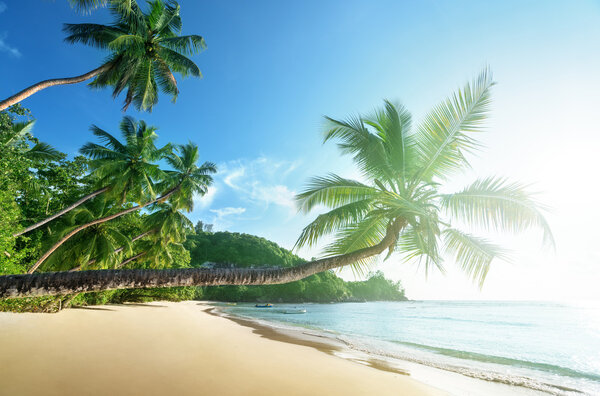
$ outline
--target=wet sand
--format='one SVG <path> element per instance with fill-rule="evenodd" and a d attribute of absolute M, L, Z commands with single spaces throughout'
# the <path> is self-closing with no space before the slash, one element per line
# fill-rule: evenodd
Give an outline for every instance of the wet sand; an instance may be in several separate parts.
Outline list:
<path fill-rule="evenodd" d="M 224 318 L 210 313 L 211 306 L 196 302 L 169 303 L 158 302 L 147 304 L 132 304 L 69 309 L 56 314 L 22 314 L 0 313 L 0 395 L 162 395 L 166 394 L 189 395 L 211 394 L 222 395 L 441 395 L 446 393 L 419 382 L 397 370 L 374 361 L 361 364 L 334 355 L 337 345 L 311 338 L 293 340 L 285 334 Z"/>

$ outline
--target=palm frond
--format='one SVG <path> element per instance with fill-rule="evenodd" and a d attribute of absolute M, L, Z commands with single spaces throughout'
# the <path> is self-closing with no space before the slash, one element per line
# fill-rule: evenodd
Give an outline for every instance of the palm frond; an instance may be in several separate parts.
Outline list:
<path fill-rule="evenodd" d="M 507 251 L 483 238 L 476 237 L 452 228 L 447 228 L 442 234 L 444 241 L 444 248 L 445 252 L 453 256 L 454 260 L 458 265 L 472 280 L 477 282 L 481 288 L 489 271 L 490 265 L 494 258 L 505 258 L 506 252 Z"/>
<path fill-rule="evenodd" d="M 72 44 L 79 43 L 102 49 L 108 49 L 111 42 L 124 34 L 128 33 L 117 27 L 97 24 L 64 24 L 63 30 L 67 35 L 64 40 L 67 42 Z"/>
<path fill-rule="evenodd" d="M 324 250 L 325 256 L 332 256 L 348 254 L 363 248 L 374 246 L 379 243 L 385 236 L 389 221 L 385 216 L 375 213 L 356 223 L 351 224 L 339 231 L 336 235 L 335 241 L 328 245 Z M 363 259 L 349 265 L 356 274 L 362 275 L 370 270 L 373 263 L 376 257 Z"/>
<path fill-rule="evenodd" d="M 159 55 L 172 70 L 179 73 L 184 77 L 191 75 L 195 77 L 202 77 L 202 74 L 199 68 L 192 60 L 181 54 L 175 51 L 165 47 L 160 47 L 157 51 Z"/>
<path fill-rule="evenodd" d="M 333 208 L 366 199 L 374 198 L 378 193 L 376 189 L 354 180 L 346 179 L 334 174 L 323 177 L 315 177 L 310 180 L 306 189 L 295 197 L 299 210 L 304 213 L 308 212 L 318 205 L 323 205 L 329 208 Z"/>
<path fill-rule="evenodd" d="M 203 37 L 198 35 L 188 35 L 186 36 L 182 36 L 166 38 L 160 41 L 161 45 L 172 50 L 185 55 L 193 55 L 198 53 L 206 49 L 206 44 Z"/>
<path fill-rule="evenodd" d="M 19 142 L 26 138 L 27 135 L 32 133 L 33 128 L 35 124 L 35 120 L 32 120 L 24 122 L 17 122 L 13 123 L 11 127 L 3 137 L 2 141 L 2 145 L 7 146 L 13 146 Z"/>
<path fill-rule="evenodd" d="M 402 105 L 398 105 L 386 100 L 383 109 L 377 111 L 372 115 L 364 119 L 365 123 L 374 128 L 381 140 L 386 154 L 386 159 L 389 166 L 401 181 L 397 184 L 401 189 L 407 179 L 407 175 L 412 173 L 415 163 L 416 155 L 414 137 L 412 136 L 411 129 L 412 118 L 410 114 Z"/>
<path fill-rule="evenodd" d="M 365 199 L 359 201 L 353 202 L 336 208 L 326 213 L 320 215 L 312 222 L 304 228 L 294 247 L 312 246 L 316 244 L 318 240 L 324 236 L 358 222 L 373 208 L 372 199 Z"/>
<path fill-rule="evenodd" d="M 518 183 L 512 183 L 503 178 L 495 177 L 491 177 L 478 180 L 461 191 L 451 194 L 444 194 L 440 196 L 440 204 L 454 216 L 473 225 L 482 226 L 488 229 L 492 228 L 512 232 L 519 232 L 533 227 L 540 228 L 544 234 L 544 242 L 554 246 L 554 240 L 548 223 L 541 211 L 543 207 L 526 191 L 526 187 Z"/>
<path fill-rule="evenodd" d="M 61 159 L 63 156 L 63 154 L 48 144 L 43 142 L 39 142 L 32 147 L 24 152 L 26 158 L 34 160 L 53 161 Z"/>
<path fill-rule="evenodd" d="M 479 143 L 469 135 L 481 131 L 482 122 L 486 119 L 489 109 L 491 100 L 490 96 L 491 88 L 494 84 L 489 69 L 484 69 L 472 84 L 468 84 L 445 101 L 434 108 L 426 117 L 420 125 L 416 135 L 420 161 L 419 179 L 430 180 L 434 177 L 444 178 L 461 167 L 468 166 L 465 154 L 479 147 Z"/>

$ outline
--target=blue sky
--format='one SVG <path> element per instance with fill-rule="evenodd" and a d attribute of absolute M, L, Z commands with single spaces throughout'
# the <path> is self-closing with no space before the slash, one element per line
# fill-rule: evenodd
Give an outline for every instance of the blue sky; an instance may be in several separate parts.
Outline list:
<path fill-rule="evenodd" d="M 472 161 L 473 171 L 457 178 L 448 188 L 456 190 L 476 177 L 497 174 L 532 183 L 543 201 L 554 208 L 550 217 L 557 239 L 557 252 L 542 249 L 536 233 L 512 238 L 498 237 L 516 252 L 511 263 L 499 263 L 492 270 L 482 292 L 455 271 L 427 278 L 413 266 L 390 260 L 381 266 L 389 277 L 402 280 L 412 298 L 551 298 L 600 299 L 589 274 L 594 274 L 597 283 L 600 260 L 596 226 L 600 219 L 593 159 L 600 147 L 597 106 L 600 101 L 600 3 L 596 1 L 340 1 L 181 1 L 184 34 L 204 35 L 208 49 L 194 58 L 205 78 L 179 80 L 180 94 L 176 105 L 163 95 L 153 113 L 138 113 L 131 108 L 127 114 L 159 127 L 160 142 L 199 143 L 203 159 L 218 163 L 220 171 L 208 196 L 197 200 L 191 219 L 214 223 L 217 229 L 251 233 L 271 239 L 290 249 L 303 226 L 314 217 L 296 214 L 292 199 L 309 177 L 334 171 L 348 177 L 359 177 L 349 161 L 339 156 L 333 144 L 321 145 L 322 115 L 341 117 L 371 110 L 386 98 L 403 102 L 417 118 L 489 64 L 496 79 L 493 110 L 487 133 L 481 137 L 487 149 Z M 97 67 L 105 55 L 96 49 L 63 43 L 62 23 L 108 22 L 108 14 L 103 10 L 80 16 L 63 0 L 0 0 L 0 96 L 5 97 L 39 80 L 78 75 Z M 97 91 L 82 84 L 47 89 L 24 101 L 38 120 L 35 135 L 72 155 L 92 137 L 88 129 L 92 123 L 115 133 L 122 115 L 122 98 L 112 100 L 109 90 Z M 298 252 L 306 258 L 318 254 L 318 250 Z"/>

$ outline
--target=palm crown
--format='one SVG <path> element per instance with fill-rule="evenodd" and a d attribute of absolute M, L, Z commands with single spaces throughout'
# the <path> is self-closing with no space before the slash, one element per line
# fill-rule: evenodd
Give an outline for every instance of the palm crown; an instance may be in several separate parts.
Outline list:
<path fill-rule="evenodd" d="M 478 180 L 456 193 L 445 194 L 440 192 L 443 182 L 457 172 L 470 167 L 465 155 L 481 147 L 473 136 L 482 131 L 482 124 L 488 114 L 490 101 L 490 90 L 493 85 L 491 73 L 485 69 L 477 79 L 434 108 L 417 128 L 413 129 L 410 114 L 401 106 L 386 101 L 383 108 L 366 117 L 359 116 L 343 121 L 327 118 L 328 126 L 325 132 L 325 141 L 336 139 L 342 153 L 351 155 L 368 183 L 346 179 L 334 174 L 313 178 L 305 190 L 296 197 L 301 211 L 307 212 L 320 205 L 330 209 L 303 229 L 296 246 L 314 245 L 322 236 L 335 233 L 335 240 L 324 249 L 328 256 L 342 255 L 380 244 L 386 236 L 393 235 L 388 255 L 398 250 L 405 260 L 416 259 L 424 263 L 427 272 L 432 266 L 443 270 L 442 257 L 448 254 L 470 276 L 482 286 L 493 258 L 505 256 L 505 250 L 484 238 L 472 235 L 453 226 L 456 221 L 472 226 L 515 232 L 536 226 L 543 229 L 545 241 L 553 243 L 551 232 L 538 204 L 522 185 L 499 177 L 491 177 Z M 367 258 L 352 265 L 355 270 L 362 271 L 370 264 Z"/>
<path fill-rule="evenodd" d="M 171 187 L 177 189 L 169 199 L 176 209 L 183 209 L 189 212 L 193 209 L 193 199 L 195 195 L 202 195 L 206 194 L 208 188 L 213 182 L 212 174 L 216 173 L 217 169 L 214 163 L 208 161 L 198 166 L 199 158 L 199 153 L 198 146 L 192 143 L 175 146 L 173 152 L 165 158 L 173 170 L 164 171 L 167 175 L 163 188 L 167 188 Z"/>
<path fill-rule="evenodd" d="M 201 73 L 197 65 L 187 57 L 199 52 L 205 48 L 205 43 L 202 37 L 197 35 L 180 36 L 182 26 L 179 5 L 172 1 L 164 2 L 160 0 L 155 0 L 148 3 L 148 12 L 143 12 L 135 1 L 108 1 L 109 9 L 116 19 L 112 25 L 90 24 L 65 24 L 64 30 L 69 34 L 64 40 L 71 43 L 80 43 L 111 51 L 105 63 L 110 66 L 98 74 L 89 85 L 100 88 L 108 86 L 113 87 L 113 96 L 116 97 L 126 89 L 125 110 L 132 102 L 138 110 L 151 110 L 158 101 L 158 90 L 168 94 L 175 100 L 179 91 L 173 72 L 179 73 L 184 77 L 188 75 L 201 77 Z"/>
<path fill-rule="evenodd" d="M 140 203 L 156 197 L 155 184 L 166 176 L 155 162 L 164 157 L 170 152 L 171 146 L 167 145 L 159 149 L 155 144 L 157 137 L 156 128 L 149 126 L 143 121 L 136 122 L 132 117 L 124 117 L 120 124 L 120 128 L 124 142 L 119 141 L 116 137 L 94 125 L 90 128 L 94 135 L 98 137 L 103 144 L 87 143 L 80 149 L 81 153 L 91 158 L 90 165 L 93 177 L 97 180 L 97 184 L 101 186 L 111 186 L 111 193 L 120 197 L 122 203 L 129 201 Z"/>

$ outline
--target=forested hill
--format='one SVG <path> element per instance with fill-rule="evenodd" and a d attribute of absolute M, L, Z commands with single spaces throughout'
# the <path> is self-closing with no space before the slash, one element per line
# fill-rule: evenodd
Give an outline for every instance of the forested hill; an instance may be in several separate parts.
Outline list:
<path fill-rule="evenodd" d="M 246 267 L 273 266 L 288 267 L 306 262 L 289 251 L 266 239 L 254 235 L 226 232 L 218 232 L 212 233 L 200 232 L 196 234 L 189 234 L 184 245 L 191 255 L 191 266 L 198 267 L 207 262 L 223 264 L 231 264 L 235 263 L 236 267 Z"/>
<path fill-rule="evenodd" d="M 202 294 L 204 299 L 224 301 L 303 302 L 380 301 L 378 300 L 397 301 L 407 300 L 400 282 L 393 282 L 385 278 L 382 272 L 372 273 L 367 281 L 346 282 L 331 271 L 327 271 L 295 282 L 277 285 L 253 286 L 233 286 L 205 287 Z M 184 245 L 191 255 L 191 266 L 196 267 L 209 265 L 247 267 L 279 266 L 284 267 L 301 264 L 306 261 L 267 239 L 251 235 L 226 232 L 207 232 L 199 231 L 189 235 Z"/>

